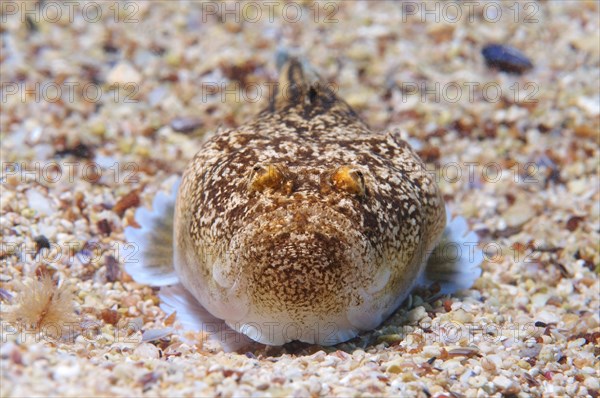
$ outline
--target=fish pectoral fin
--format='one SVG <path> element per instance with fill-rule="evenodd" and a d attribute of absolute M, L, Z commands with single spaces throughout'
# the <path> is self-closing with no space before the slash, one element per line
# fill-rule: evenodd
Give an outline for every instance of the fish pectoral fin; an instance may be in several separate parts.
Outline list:
<path fill-rule="evenodd" d="M 450 219 L 450 209 L 446 208 L 447 224 L 439 243 L 433 251 L 419 280 L 416 285 L 427 286 L 435 282 L 440 284 L 442 294 L 450 294 L 462 290 L 470 288 L 481 275 L 481 264 L 484 258 L 483 253 L 477 246 L 479 242 L 478 236 L 474 232 L 469 230 L 465 219 L 460 216 Z"/>
<path fill-rule="evenodd" d="M 176 312 L 176 318 L 184 331 L 197 332 L 202 332 L 210 343 L 214 343 L 225 352 L 238 352 L 256 343 L 246 336 L 233 330 L 222 320 L 216 317 L 203 307 L 187 289 L 180 283 L 174 285 L 160 288 L 159 297 L 161 301 L 160 308 L 168 314 Z M 186 343 L 193 344 L 198 341 L 189 340 L 182 332 L 181 337 Z"/>
<path fill-rule="evenodd" d="M 174 270 L 173 253 L 173 223 L 175 202 L 180 179 L 176 181 L 170 194 L 159 192 L 154 198 L 151 212 L 144 208 L 136 209 L 135 220 L 141 228 L 126 227 L 124 232 L 127 243 L 126 248 L 128 252 L 125 258 L 125 269 L 136 282 L 153 286 L 164 286 L 178 283 L 179 279 Z"/>

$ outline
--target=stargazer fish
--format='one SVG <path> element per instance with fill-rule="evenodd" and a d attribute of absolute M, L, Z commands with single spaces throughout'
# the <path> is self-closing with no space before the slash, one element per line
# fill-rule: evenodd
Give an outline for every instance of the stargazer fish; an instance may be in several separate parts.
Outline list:
<path fill-rule="evenodd" d="M 126 228 L 126 238 L 140 247 L 139 262 L 127 264 L 127 270 L 137 282 L 160 286 L 175 285 L 160 291 L 167 309 L 174 310 L 189 328 L 216 333 L 215 322 L 220 322 L 255 341 L 271 345 L 280 345 L 294 340 L 325 345 L 337 344 L 378 326 L 397 309 L 418 281 L 439 280 L 446 292 L 469 287 L 480 274 L 481 253 L 443 261 L 427 261 L 437 244 L 465 240 L 477 243 L 476 234 L 468 232 L 464 219 L 456 220 L 454 237 L 447 225 L 446 208 L 435 179 L 408 143 L 392 132 L 373 132 L 349 105 L 337 96 L 331 86 L 323 82 L 307 63 L 290 56 L 281 66 L 278 87 L 266 108 L 253 120 L 237 128 L 219 131 L 206 140 L 183 174 L 180 185 L 174 189 L 175 201 L 162 193 L 156 197 L 152 212 L 138 208 L 136 219 L 142 229 Z"/>

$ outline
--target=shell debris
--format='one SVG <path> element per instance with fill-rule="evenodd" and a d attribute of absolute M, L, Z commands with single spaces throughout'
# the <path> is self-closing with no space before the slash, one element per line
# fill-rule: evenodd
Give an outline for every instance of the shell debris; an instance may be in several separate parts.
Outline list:
<path fill-rule="evenodd" d="M 58 2 L 27 2 L 27 10 L 46 7 L 41 13 L 23 13 L 22 2 L 2 2 L 2 100 L 0 123 L 0 297 L 3 312 L 17 296 L 16 282 L 33 278 L 41 263 L 77 290 L 72 303 L 88 331 L 66 342 L 43 341 L 22 343 L 4 327 L 0 349 L 1 396 L 502 396 L 598 396 L 599 294 L 600 254 L 598 250 L 600 216 L 598 184 L 599 79 L 598 2 L 474 2 L 472 11 L 465 5 L 457 22 L 445 19 L 466 2 L 440 3 L 439 22 L 429 13 L 435 4 L 420 2 L 285 2 L 263 10 L 257 19 L 251 7 L 263 2 L 239 2 L 240 14 L 210 9 L 225 2 L 176 2 L 96 2 L 102 9 L 102 19 L 93 22 L 95 3 L 64 5 L 61 20 L 53 20 Z M 151 208 L 157 192 L 172 192 L 173 176 L 182 172 L 200 148 L 199 136 L 244 125 L 267 105 L 270 83 L 277 78 L 273 56 L 279 46 L 299 45 L 340 97 L 350 101 L 372 131 L 393 131 L 423 153 L 426 169 L 435 175 L 443 197 L 476 233 L 486 256 L 481 276 L 472 288 L 450 296 L 427 289 L 416 290 L 381 326 L 332 347 L 292 342 L 280 347 L 257 345 L 236 353 L 225 353 L 198 334 L 186 342 L 178 333 L 179 315 L 161 308 L 163 291 L 132 280 L 128 274 L 124 229 L 132 225 L 135 211 Z M 488 43 L 508 44 L 523 51 L 535 66 L 519 76 L 489 70 L 480 51 Z M 136 72 L 116 78 L 139 82 L 137 95 L 108 88 L 107 78 L 115 66 L 127 64 Z M 133 190 L 139 193 L 139 204 L 118 215 L 111 207 Z M 173 119 L 196 117 L 203 123 L 191 133 L 174 131 Z M 106 256 L 113 255 L 124 271 L 107 280 Z M 507 225 L 522 196 L 528 203 L 527 216 Z M 110 236 L 98 232 L 97 221 L 110 221 Z M 64 151 L 80 143 L 93 152 Z M 48 242 L 37 252 L 36 237 L 44 235 Z M 63 99 L 53 101 L 55 84 L 62 89 Z M 92 164 L 101 165 L 102 178 L 94 178 Z M 473 347 L 478 355 L 450 355 Z M 71 255 L 84 248 L 99 255 Z M 455 87 L 462 87 L 462 95 L 453 100 Z M 439 82 L 439 101 L 431 93 Z M 263 89 L 255 101 L 252 96 L 256 87 Z"/>

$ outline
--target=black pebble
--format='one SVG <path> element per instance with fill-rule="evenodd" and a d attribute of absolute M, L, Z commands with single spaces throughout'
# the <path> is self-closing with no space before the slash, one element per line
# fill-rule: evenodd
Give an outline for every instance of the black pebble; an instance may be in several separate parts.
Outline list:
<path fill-rule="evenodd" d="M 28 14 L 25 19 L 26 26 L 29 32 L 36 32 L 39 30 L 37 24 Z"/>
<path fill-rule="evenodd" d="M 499 69 L 501 71 L 509 73 L 520 74 L 532 68 L 533 66 L 532 62 L 523 54 L 518 50 L 513 47 L 495 44 L 486 45 L 482 50 L 482 54 L 484 57 L 488 66 Z"/>
<path fill-rule="evenodd" d="M 72 155 L 79 158 L 91 159 L 94 155 L 92 149 L 88 146 L 84 144 L 80 143 L 74 147 L 61 150 L 55 152 L 55 156 L 63 157 L 68 155 Z"/>
<path fill-rule="evenodd" d="M 38 254 L 40 250 L 44 248 L 50 249 L 50 243 L 48 239 L 44 235 L 40 235 L 36 237 L 35 236 L 34 240 L 36 244 L 36 247 Z"/>

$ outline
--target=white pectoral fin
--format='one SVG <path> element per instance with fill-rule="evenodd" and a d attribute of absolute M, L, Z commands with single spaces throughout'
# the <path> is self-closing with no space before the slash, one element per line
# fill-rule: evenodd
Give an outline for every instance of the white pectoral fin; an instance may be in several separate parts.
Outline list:
<path fill-rule="evenodd" d="M 179 279 L 174 270 L 173 257 L 173 223 L 175 202 L 179 183 L 179 179 L 174 185 L 170 195 L 159 191 L 154 198 L 151 212 L 143 207 L 136 210 L 135 219 L 141 228 L 126 227 L 124 232 L 129 252 L 125 261 L 125 269 L 136 282 L 153 286 L 164 286 L 178 283 Z"/>
<path fill-rule="evenodd" d="M 179 283 L 172 286 L 162 287 L 159 292 L 160 304 L 161 309 L 167 313 L 171 313 L 176 312 L 176 317 L 184 331 L 201 332 L 205 333 L 211 341 L 216 342 L 226 352 L 230 352 L 237 351 L 254 343 L 251 339 L 244 335 L 233 330 L 222 320 L 214 316 L 204 308 L 186 288 Z M 183 341 L 187 340 L 184 334 L 182 335 Z"/>
<path fill-rule="evenodd" d="M 449 294 L 462 290 L 470 288 L 481 275 L 481 264 L 484 258 L 481 250 L 477 246 L 479 240 L 475 232 L 469 230 L 466 220 L 460 216 L 450 219 L 450 209 L 447 208 L 447 225 L 440 241 L 429 258 L 425 268 L 417 284 L 427 286 L 435 282 L 439 282 L 442 294 Z"/>
<path fill-rule="evenodd" d="M 153 286 L 160 286 L 159 297 L 161 301 L 160 307 L 168 314 L 176 312 L 176 318 L 184 331 L 201 332 L 217 343 L 225 351 L 236 351 L 253 343 L 249 338 L 233 330 L 222 321 L 209 313 L 181 283 L 179 278 L 174 269 L 174 249 L 173 234 L 174 212 L 176 200 L 180 179 L 174 184 L 170 195 L 163 192 L 157 193 L 153 200 L 152 209 L 138 208 L 135 214 L 135 220 L 141 228 L 125 227 L 125 237 L 128 243 L 125 255 L 125 269 L 136 282 Z M 180 338 L 191 344 L 196 343 L 182 334 Z"/>

